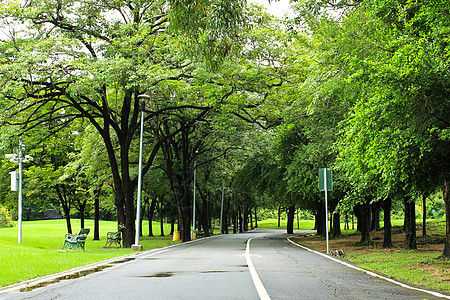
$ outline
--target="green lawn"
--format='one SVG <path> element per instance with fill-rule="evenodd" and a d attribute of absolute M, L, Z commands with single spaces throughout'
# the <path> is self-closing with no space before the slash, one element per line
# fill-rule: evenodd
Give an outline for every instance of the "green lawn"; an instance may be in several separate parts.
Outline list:
<path fill-rule="evenodd" d="M 404 250 L 402 251 L 395 251 L 389 252 L 383 251 L 367 253 L 348 252 L 347 259 L 355 263 L 360 267 L 383 274 L 387 277 L 407 282 L 417 285 L 446 292 L 450 292 L 450 285 L 448 279 L 450 275 L 450 260 L 436 260 L 437 255 L 435 253 L 431 254 L 412 250 L 410 251 Z"/>
<path fill-rule="evenodd" d="M 266 220 L 258 221 L 258 227 L 268 229 L 286 229 L 287 225 L 287 219 L 282 219 L 280 223 L 280 227 L 278 227 L 278 219 L 268 219 Z M 310 230 L 314 229 L 315 225 L 315 220 L 300 220 L 299 225 L 296 220 L 294 220 L 294 230 Z M 344 230 L 344 223 L 341 223 L 341 229 L 343 232 L 343 234 L 352 234 L 356 232 L 356 228 L 357 224 L 355 219 L 354 228 L 355 229 L 351 229 L 352 227 L 351 221 L 349 224 L 350 230 Z M 404 220 L 402 219 L 396 219 L 391 221 L 391 226 L 403 226 Z M 442 222 L 443 219 L 428 219 L 427 222 L 428 226 L 433 223 Z M 444 234 L 445 232 L 445 228 L 440 227 L 434 230 L 440 230 L 433 233 L 437 233 Z M 422 225 L 422 219 L 416 219 L 416 225 Z M 379 226 L 383 227 L 385 223 L 381 221 Z"/>
<path fill-rule="evenodd" d="M 276 219 L 268 219 L 266 220 L 258 221 L 258 226 L 259 228 L 272 229 L 286 229 L 287 225 L 287 221 L 286 219 L 282 219 L 280 223 L 280 227 L 278 227 L 278 220 Z M 310 230 L 314 229 L 315 221 L 313 220 L 300 220 L 299 225 L 296 220 L 294 223 L 294 230 Z"/>
<path fill-rule="evenodd" d="M 61 252 L 56 251 L 62 248 L 66 229 L 65 220 L 52 220 L 50 221 L 37 221 L 23 222 L 22 235 L 22 244 L 18 243 L 17 235 L 18 227 L 8 228 L 0 228 L 0 286 L 5 286 L 22 281 L 67 270 L 73 268 L 133 253 L 130 249 L 103 249 L 106 239 L 106 232 L 117 230 L 117 223 L 110 221 L 100 221 L 100 235 L 101 241 L 93 241 L 93 220 L 86 220 L 85 227 L 91 228 L 85 247 L 85 253 L 81 250 Z M 163 237 L 140 237 L 140 243 L 145 250 L 162 247 L 176 243 L 172 241 L 172 235 Z M 80 228 L 80 220 L 72 220 L 72 227 L 74 232 L 78 232 Z M 159 224 L 154 222 L 153 226 L 155 235 L 160 235 Z M 143 235 L 148 234 L 148 222 L 144 222 L 143 229 Z M 170 232 L 170 224 L 165 224 L 165 230 L 166 234 Z"/>

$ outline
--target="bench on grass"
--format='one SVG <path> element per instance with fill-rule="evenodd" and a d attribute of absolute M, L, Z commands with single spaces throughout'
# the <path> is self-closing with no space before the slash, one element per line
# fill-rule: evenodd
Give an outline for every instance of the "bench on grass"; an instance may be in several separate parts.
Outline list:
<path fill-rule="evenodd" d="M 76 250 L 79 248 L 85 249 L 85 243 L 87 236 L 91 229 L 87 228 L 81 228 L 78 234 L 73 234 L 67 233 L 65 236 L 64 244 L 61 250 L 62 250 L 66 247 L 67 247 L 72 250 Z"/>
<path fill-rule="evenodd" d="M 107 241 L 103 248 L 112 248 L 112 244 L 116 245 L 118 246 L 113 248 L 120 248 L 121 246 L 121 239 L 122 241 L 121 235 L 122 231 L 125 227 L 124 225 L 120 225 L 119 224 L 118 229 L 116 232 L 108 232 L 107 235 Z"/>

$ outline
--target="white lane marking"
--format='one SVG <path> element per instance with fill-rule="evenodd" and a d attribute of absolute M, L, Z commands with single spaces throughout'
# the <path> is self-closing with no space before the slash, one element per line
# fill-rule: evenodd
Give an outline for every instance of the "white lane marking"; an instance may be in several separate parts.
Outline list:
<path fill-rule="evenodd" d="M 329 259 L 339 263 L 353 269 L 364 272 L 371 276 L 379 278 L 390 282 L 405 288 L 422 292 L 427 293 L 434 296 L 447 299 L 450 299 L 450 296 L 445 295 L 437 292 L 426 290 L 410 286 L 392 279 L 379 275 L 375 273 L 355 266 L 340 260 L 328 255 L 311 249 L 301 245 L 293 241 L 292 241 L 290 237 L 286 239 L 291 243 L 297 246 L 306 250 L 322 256 Z"/>
<path fill-rule="evenodd" d="M 245 257 L 252 279 L 257 290 L 259 296 L 261 300 L 269 300 L 271 299 L 264 287 L 260 279 L 252 262 L 250 256 L 250 241 L 254 238 L 250 238 L 247 242 Z"/>

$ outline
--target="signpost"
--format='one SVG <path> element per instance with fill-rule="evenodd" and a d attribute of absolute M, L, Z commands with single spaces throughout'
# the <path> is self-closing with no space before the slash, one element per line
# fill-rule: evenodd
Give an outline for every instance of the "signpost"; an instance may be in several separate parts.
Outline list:
<path fill-rule="evenodd" d="M 326 234 L 327 252 L 328 255 L 329 251 L 329 245 L 328 226 L 328 212 L 327 203 L 328 201 L 327 196 L 327 192 L 333 190 L 332 175 L 332 170 L 327 170 L 327 168 L 321 168 L 323 169 L 319 169 L 319 190 L 325 192 L 325 202 L 326 230 Z"/>

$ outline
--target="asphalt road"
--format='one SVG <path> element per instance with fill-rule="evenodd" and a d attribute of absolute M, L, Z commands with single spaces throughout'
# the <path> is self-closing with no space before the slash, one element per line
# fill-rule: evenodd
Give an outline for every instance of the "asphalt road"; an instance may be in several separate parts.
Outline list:
<path fill-rule="evenodd" d="M 321 255 L 296 246 L 287 240 L 288 236 L 281 231 L 258 231 L 234 235 L 225 235 L 203 239 L 159 250 L 142 253 L 127 261 L 121 263 L 109 264 L 102 270 L 79 278 L 63 280 L 24 292 L 16 290 L 0 291 L 0 299 L 365 299 L 443 299 L 424 292 L 402 287 L 382 278 L 374 277 Z"/>

